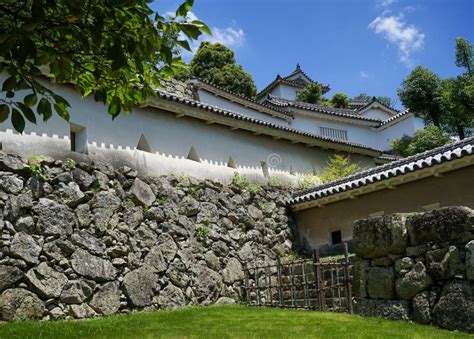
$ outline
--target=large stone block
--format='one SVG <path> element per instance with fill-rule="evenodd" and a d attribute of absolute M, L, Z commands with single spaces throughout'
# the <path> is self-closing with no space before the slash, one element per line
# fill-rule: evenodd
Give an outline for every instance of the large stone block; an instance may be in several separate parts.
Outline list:
<path fill-rule="evenodd" d="M 108 315 L 116 313 L 120 307 L 120 295 L 121 295 L 118 282 L 109 282 L 99 287 L 98 291 L 94 295 L 90 303 L 91 308 L 99 314 Z"/>
<path fill-rule="evenodd" d="M 38 244 L 33 237 L 23 232 L 20 232 L 15 234 L 12 240 L 10 247 L 10 252 L 12 256 L 22 259 L 26 262 L 32 264 L 37 264 L 39 255 L 41 251 L 41 247 Z"/>
<path fill-rule="evenodd" d="M 155 270 L 147 266 L 143 266 L 126 274 L 123 281 L 123 285 L 124 291 L 126 295 L 134 306 L 138 307 L 142 307 L 150 305 L 152 303 L 154 291 L 158 282 L 158 277 L 152 272 Z"/>
<path fill-rule="evenodd" d="M 431 285 L 432 285 L 433 281 L 431 277 L 427 273 L 426 269 L 422 262 L 417 262 L 410 271 L 396 281 L 396 291 L 398 296 L 402 299 L 408 300 Z"/>
<path fill-rule="evenodd" d="M 56 235 L 54 236 L 69 235 L 72 233 L 75 226 L 75 216 L 67 206 L 45 198 L 41 198 L 38 203 L 33 209 L 38 216 L 37 227 L 39 232 L 45 235 Z"/>
<path fill-rule="evenodd" d="M 409 217 L 407 224 L 410 245 L 415 246 L 422 245 L 429 242 L 442 242 L 460 240 L 464 238 L 465 232 L 474 232 L 474 211 L 466 207 L 445 207 Z"/>
<path fill-rule="evenodd" d="M 151 206 L 156 199 L 155 195 L 148 184 L 137 178 L 136 178 L 130 190 L 132 194 L 135 201 L 140 204 L 144 206 Z"/>
<path fill-rule="evenodd" d="M 466 269 L 466 275 L 468 280 L 474 281 L 474 240 L 471 240 L 466 246 L 466 259 L 465 263 Z"/>
<path fill-rule="evenodd" d="M 10 287 L 15 283 L 21 279 L 22 279 L 24 275 L 23 273 L 18 267 L 6 265 L 0 265 L 0 292 Z"/>
<path fill-rule="evenodd" d="M 367 291 L 370 298 L 375 299 L 393 299 L 395 294 L 395 274 L 393 268 L 377 267 L 373 267 L 369 269 L 368 278 Z"/>
<path fill-rule="evenodd" d="M 367 279 L 369 263 L 369 260 L 364 260 L 360 259 L 355 261 L 353 268 L 353 289 L 355 297 L 363 298 L 367 297 Z"/>
<path fill-rule="evenodd" d="M 73 253 L 71 261 L 72 267 L 76 273 L 88 278 L 92 279 L 96 281 L 106 281 L 114 279 L 117 271 L 114 267 L 111 262 L 107 260 L 91 254 L 85 250 L 79 249 Z"/>
<path fill-rule="evenodd" d="M 454 280 L 447 283 L 444 287 L 439 300 L 435 306 L 433 312 L 433 320 L 436 325 L 452 330 L 474 331 L 474 282 L 463 280 Z"/>
<path fill-rule="evenodd" d="M 387 216 L 378 217 L 361 220 L 356 221 L 354 226 L 353 237 L 354 250 L 357 256 L 364 258 L 373 258 L 385 256 L 389 254 L 404 254 L 407 246 L 407 237 L 406 222 L 407 216 L 403 214 L 395 214 Z"/>
<path fill-rule="evenodd" d="M 45 312 L 45 305 L 35 294 L 25 289 L 16 288 L 4 291 L 0 296 L 0 320 L 8 321 L 27 320 L 38 320 L 42 318 Z"/>
<path fill-rule="evenodd" d="M 44 262 L 36 267 L 29 270 L 26 275 L 26 278 L 32 289 L 36 291 L 40 296 L 47 298 L 58 298 L 61 294 L 64 287 L 67 282 L 67 278 L 64 274 L 59 272 L 55 270 L 49 266 Z"/>
<path fill-rule="evenodd" d="M 372 316 L 383 317 L 388 319 L 399 320 L 408 320 L 410 317 L 410 304 L 408 301 L 400 300 L 387 300 L 365 299 L 356 299 L 354 303 L 354 309 L 355 313 L 366 316 Z"/>

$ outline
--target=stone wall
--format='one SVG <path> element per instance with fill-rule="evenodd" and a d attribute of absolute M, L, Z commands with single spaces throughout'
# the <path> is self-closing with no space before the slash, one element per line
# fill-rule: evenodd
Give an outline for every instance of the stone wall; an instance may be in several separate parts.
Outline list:
<path fill-rule="evenodd" d="M 132 310 L 150 310 L 187 305 L 236 302 L 242 297 L 243 264 L 252 262 L 273 263 L 277 256 L 284 256 L 292 252 L 292 237 L 284 201 L 290 192 L 267 187 L 256 192 L 231 184 L 227 186 L 214 181 L 172 176 L 138 178 L 136 170 L 126 167 L 115 169 L 104 163 L 78 163 L 49 159 L 30 164 L 29 169 L 24 167 L 25 159 L 0 152 L 0 320 L 82 318 L 128 312 Z"/>
<path fill-rule="evenodd" d="M 453 330 L 474 331 L 474 211 L 466 207 L 447 207 L 419 214 L 397 214 L 356 221 L 354 228 L 354 248 L 357 258 L 354 268 L 354 291 L 356 298 L 356 311 L 362 315 L 382 316 L 394 319 L 411 319 L 417 322 L 435 325 Z"/>

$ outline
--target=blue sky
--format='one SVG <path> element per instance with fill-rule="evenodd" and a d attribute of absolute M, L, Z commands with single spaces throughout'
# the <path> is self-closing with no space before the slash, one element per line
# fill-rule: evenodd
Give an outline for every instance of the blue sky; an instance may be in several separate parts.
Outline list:
<path fill-rule="evenodd" d="M 385 95 L 396 99 L 396 88 L 415 65 L 423 65 L 443 77 L 454 76 L 462 71 L 454 65 L 454 41 L 457 36 L 462 36 L 474 43 L 474 0 L 255 0 L 195 0 L 192 13 L 211 27 L 215 35 L 204 39 L 223 42 L 234 50 L 238 61 L 253 77 L 259 90 L 275 78 L 277 73 L 284 75 L 293 71 L 298 61 L 304 71 L 315 80 L 331 86 L 329 97 L 336 92 L 343 92 L 351 96 L 364 92 L 370 95 Z M 174 11 L 181 1 L 161 0 L 152 4 L 152 8 L 162 13 Z"/>

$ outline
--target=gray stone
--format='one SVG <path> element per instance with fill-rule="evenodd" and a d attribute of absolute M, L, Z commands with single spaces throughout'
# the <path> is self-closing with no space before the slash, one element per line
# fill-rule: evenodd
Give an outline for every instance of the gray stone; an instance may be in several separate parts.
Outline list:
<path fill-rule="evenodd" d="M 11 242 L 10 247 L 10 252 L 12 256 L 22 259 L 27 263 L 34 264 L 38 263 L 38 258 L 41 251 L 41 248 L 34 239 L 33 237 L 23 232 L 20 232 L 15 234 Z"/>
<path fill-rule="evenodd" d="M 78 230 L 72 234 L 71 239 L 72 243 L 85 249 L 92 253 L 100 255 L 104 253 L 105 249 L 105 245 L 99 239 L 92 235 L 88 232 L 84 230 Z"/>
<path fill-rule="evenodd" d="M 85 277 L 92 279 L 96 281 L 104 281 L 113 280 L 117 272 L 117 271 L 114 267 L 110 261 L 101 258 L 93 255 L 86 251 L 87 250 L 79 249 L 71 256 L 71 261 L 72 267 L 76 273 Z"/>
<path fill-rule="evenodd" d="M 179 205 L 180 207 L 179 212 L 184 215 L 189 217 L 192 216 L 196 215 L 199 211 L 199 202 L 195 199 L 189 196 L 185 196 L 181 201 Z"/>
<path fill-rule="evenodd" d="M 147 306 L 151 304 L 153 299 L 153 290 L 158 281 L 157 276 L 153 273 L 153 269 L 147 266 L 142 266 L 142 267 L 132 271 L 126 274 L 123 281 L 123 287 L 125 295 L 127 296 L 132 304 L 137 307 L 142 307 Z"/>
<path fill-rule="evenodd" d="M 85 198 L 84 193 L 80 189 L 79 185 L 74 182 L 69 182 L 71 183 L 65 184 L 61 183 L 59 189 L 57 190 L 57 194 L 63 203 L 72 208 L 73 208 L 83 202 Z"/>
<path fill-rule="evenodd" d="M 49 315 L 50 315 L 52 320 L 59 320 L 64 319 L 66 315 L 65 314 L 63 310 L 59 307 L 55 307 L 49 311 Z"/>
<path fill-rule="evenodd" d="M 395 214 L 384 216 L 355 221 L 353 236 L 354 251 L 360 258 L 375 258 L 385 256 L 389 254 L 404 254 L 406 249 L 407 244 L 406 215 L 402 214 Z"/>
<path fill-rule="evenodd" d="M 388 300 L 366 299 L 357 299 L 354 303 L 354 307 L 355 313 L 366 316 L 370 316 L 383 317 L 388 319 L 397 320 L 408 320 L 410 317 L 410 304 L 408 301 L 400 300 Z"/>
<path fill-rule="evenodd" d="M 80 186 L 81 190 L 87 191 L 95 181 L 94 177 L 82 169 L 77 168 L 72 171 L 72 174 L 75 182 Z"/>
<path fill-rule="evenodd" d="M 374 266 L 387 267 L 392 265 L 392 261 L 388 256 L 386 257 L 382 257 L 373 259 L 372 261 L 372 265 Z"/>
<path fill-rule="evenodd" d="M 194 292 L 199 302 L 206 304 L 214 302 L 218 297 L 223 287 L 222 279 L 221 275 L 205 266 L 200 265 L 196 265 L 191 268 L 194 274 L 193 281 L 193 285 L 195 288 Z"/>
<path fill-rule="evenodd" d="M 34 233 L 34 228 L 35 226 L 33 218 L 30 216 L 23 216 L 25 217 L 20 217 L 17 221 L 15 225 L 15 229 L 19 232 L 24 232 L 29 234 Z"/>
<path fill-rule="evenodd" d="M 157 240 L 157 244 L 159 247 L 161 251 L 166 262 L 171 262 L 174 258 L 175 257 L 178 250 L 178 247 L 172 237 L 172 236 L 166 233 L 164 233 L 159 236 Z"/>
<path fill-rule="evenodd" d="M 47 298 L 58 298 L 61 294 L 62 291 L 68 280 L 64 274 L 59 272 L 55 270 L 49 266 L 44 261 L 36 267 L 29 270 L 25 276 L 27 281 L 31 286 L 32 289 L 36 292 L 42 297 Z"/>
<path fill-rule="evenodd" d="M 67 206 L 45 198 L 40 198 L 38 204 L 33 209 L 38 216 L 37 227 L 39 231 L 45 235 L 55 235 L 59 236 L 72 234 L 75 223 L 74 215 Z"/>
<path fill-rule="evenodd" d="M 161 251 L 159 246 L 153 246 L 145 257 L 144 262 L 151 268 L 154 273 L 160 273 L 166 270 L 168 265 Z"/>
<path fill-rule="evenodd" d="M 464 280 L 454 280 L 449 282 L 445 285 L 438 301 L 433 310 L 433 321 L 435 325 L 452 330 L 459 330 L 471 332 L 474 331 L 474 283 Z"/>
<path fill-rule="evenodd" d="M 90 212 L 90 208 L 88 204 L 82 204 L 78 206 L 77 206 L 75 210 L 75 211 L 79 225 L 79 227 L 84 228 L 89 226 L 92 220 Z"/>
<path fill-rule="evenodd" d="M 396 272 L 400 274 L 404 274 L 409 271 L 413 267 L 414 263 L 413 259 L 409 257 L 404 257 L 395 261 L 395 268 Z"/>
<path fill-rule="evenodd" d="M 209 251 L 205 253 L 205 259 L 207 266 L 213 270 L 218 271 L 220 270 L 220 265 L 219 258 L 211 251 Z"/>
<path fill-rule="evenodd" d="M 152 206 L 146 211 L 145 216 L 148 219 L 154 220 L 158 223 L 160 223 L 164 221 L 165 219 L 165 214 L 162 208 L 160 207 Z"/>
<path fill-rule="evenodd" d="M 353 289 L 355 297 L 363 298 L 367 297 L 367 276 L 369 265 L 369 260 L 359 259 L 355 261 L 353 268 Z"/>
<path fill-rule="evenodd" d="M 156 199 L 156 197 L 148 184 L 137 178 L 136 178 L 130 190 L 136 202 L 144 206 L 151 206 Z"/>
<path fill-rule="evenodd" d="M 262 211 L 253 205 L 249 205 L 247 209 L 248 214 L 254 219 L 257 220 L 263 219 L 263 215 Z"/>
<path fill-rule="evenodd" d="M 220 297 L 216 302 L 216 304 L 220 304 L 227 305 L 235 304 L 237 302 L 233 299 L 228 297 Z"/>
<path fill-rule="evenodd" d="M 26 171 L 25 170 L 24 165 L 26 162 L 23 158 L 17 155 L 11 154 L 7 154 L 3 152 L 0 152 L 0 171 L 4 171 L 17 173 Z"/>
<path fill-rule="evenodd" d="M 424 291 L 414 296 L 412 301 L 413 305 L 413 319 L 417 322 L 425 324 L 430 324 L 431 322 L 430 296 L 430 291 Z"/>
<path fill-rule="evenodd" d="M 23 273 L 18 267 L 6 265 L 0 265 L 0 292 L 10 287 L 18 281 L 23 278 L 24 274 Z"/>
<path fill-rule="evenodd" d="M 445 280 L 453 277 L 457 275 L 463 275 L 464 271 L 464 265 L 460 257 L 458 249 L 454 246 L 449 246 L 451 247 L 426 252 L 427 265 L 427 269 L 429 274 L 436 280 Z"/>
<path fill-rule="evenodd" d="M 71 316 L 77 319 L 82 319 L 95 317 L 97 315 L 95 311 L 87 304 L 83 303 L 84 304 L 76 305 L 70 305 L 69 307 L 69 311 Z"/>
<path fill-rule="evenodd" d="M 227 284 L 232 284 L 237 281 L 242 281 L 244 278 L 244 274 L 241 263 L 235 258 L 231 258 L 228 262 L 222 273 L 224 282 Z"/>
<path fill-rule="evenodd" d="M 422 245 L 429 242 L 438 242 L 440 243 L 455 240 L 466 231 L 471 231 L 474 224 L 474 211 L 466 207 L 444 207 L 410 217 L 407 225 L 409 236 L 411 246 L 415 246 Z"/>
<path fill-rule="evenodd" d="M 433 284 L 432 278 L 428 275 L 425 267 L 422 262 L 417 262 L 410 271 L 396 281 L 396 290 L 397 294 L 401 299 L 408 300 L 431 285 Z"/>
<path fill-rule="evenodd" d="M 68 282 L 64 287 L 61 293 L 60 299 L 62 303 L 71 304 L 79 304 L 83 302 L 91 296 L 94 288 L 95 287 L 95 283 L 91 281 L 83 280 L 73 280 Z"/>
<path fill-rule="evenodd" d="M 116 313 L 120 307 L 120 294 L 119 286 L 118 282 L 109 282 L 99 287 L 98 291 L 94 295 L 89 305 L 98 313 L 104 315 L 108 315 Z"/>
<path fill-rule="evenodd" d="M 131 208 L 127 208 L 125 212 L 124 213 L 124 221 L 130 229 L 134 229 L 139 225 L 140 225 L 144 218 L 143 208 L 141 207 L 135 207 Z"/>
<path fill-rule="evenodd" d="M 16 194 L 20 193 L 23 188 L 24 182 L 23 184 L 23 180 L 19 177 L 15 175 L 3 175 L 3 173 L 0 177 L 0 189 L 8 193 L 15 194 Z"/>
<path fill-rule="evenodd" d="M 465 266 L 467 279 L 474 281 L 474 239 L 467 244 L 466 245 L 466 257 Z"/>
<path fill-rule="evenodd" d="M 395 274 L 393 268 L 377 267 L 373 267 L 369 269 L 367 287 L 367 291 L 370 298 L 377 299 L 393 299 L 395 290 Z"/>
<path fill-rule="evenodd" d="M 0 320 L 7 321 L 30 320 L 41 320 L 45 312 L 45 304 L 33 293 L 24 289 L 18 288 L 5 290 L 0 296 Z"/>
<path fill-rule="evenodd" d="M 186 304 L 185 296 L 181 289 L 169 283 L 160 293 L 157 300 L 158 304 L 163 308 L 173 308 L 183 306 Z"/>

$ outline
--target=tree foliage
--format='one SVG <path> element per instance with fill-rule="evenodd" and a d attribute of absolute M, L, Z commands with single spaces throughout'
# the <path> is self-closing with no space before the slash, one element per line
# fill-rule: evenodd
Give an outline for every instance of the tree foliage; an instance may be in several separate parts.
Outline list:
<path fill-rule="evenodd" d="M 311 83 L 301 90 L 297 95 L 297 100 L 303 102 L 313 104 L 317 104 L 321 102 L 322 98 L 322 88 L 320 84 L 315 83 Z"/>
<path fill-rule="evenodd" d="M 349 99 L 347 95 L 343 93 L 336 93 L 332 96 L 331 101 L 333 107 L 340 108 L 347 108 L 349 104 Z"/>
<path fill-rule="evenodd" d="M 471 76 L 473 76 L 474 62 L 474 46 L 470 42 L 463 38 L 459 37 L 456 40 L 455 56 L 456 58 L 456 66 L 466 68 L 467 73 Z"/>
<path fill-rule="evenodd" d="M 25 126 L 25 118 L 34 124 L 38 115 L 46 122 L 54 111 L 64 119 L 69 120 L 69 103 L 39 80 L 44 75 L 52 82 L 72 84 L 84 97 L 92 95 L 96 101 L 107 104 L 109 114 L 114 118 L 122 112 L 127 113 L 136 105 L 143 103 L 147 97 L 154 96 L 161 79 L 169 77 L 184 64 L 176 52 L 177 44 L 189 50 L 188 40 L 178 40 L 178 36 L 183 35 L 189 40 L 197 39 L 203 32 L 210 33 L 208 27 L 199 20 L 190 21 L 187 16 L 194 0 L 187 0 L 179 6 L 174 16 L 166 18 L 152 11 L 145 0 L 88 0 L 80 1 L 58 0 L 3 0 L 0 5 L 0 71 L 8 75 L 1 88 L 4 99 L 0 99 L 0 123 L 10 116 L 15 129 L 21 133 Z"/>
<path fill-rule="evenodd" d="M 328 158 L 326 169 L 318 176 L 322 183 L 330 182 L 338 179 L 344 177 L 354 174 L 360 170 L 360 165 L 357 163 L 351 163 L 350 156 L 348 155 L 336 154 Z"/>
<path fill-rule="evenodd" d="M 417 130 L 412 137 L 405 135 L 402 138 L 393 140 L 391 143 L 392 147 L 397 154 L 404 157 L 413 155 L 438 147 L 442 146 L 446 144 L 451 140 L 449 135 L 436 126 L 431 125 L 425 128 Z"/>
<path fill-rule="evenodd" d="M 401 86 L 398 90 L 398 94 L 402 103 L 407 108 L 418 116 L 423 118 L 425 122 L 432 123 L 437 127 L 441 127 L 441 120 L 439 106 L 436 100 L 437 91 L 441 81 L 438 75 L 425 68 L 418 66 L 403 80 Z"/>
<path fill-rule="evenodd" d="M 227 47 L 219 43 L 212 44 L 209 42 L 203 42 L 192 59 L 190 67 L 190 75 L 194 76 L 202 80 L 221 87 L 235 93 L 251 98 L 256 97 L 256 88 L 252 76 L 243 70 L 242 66 L 236 63 L 234 52 Z"/>

